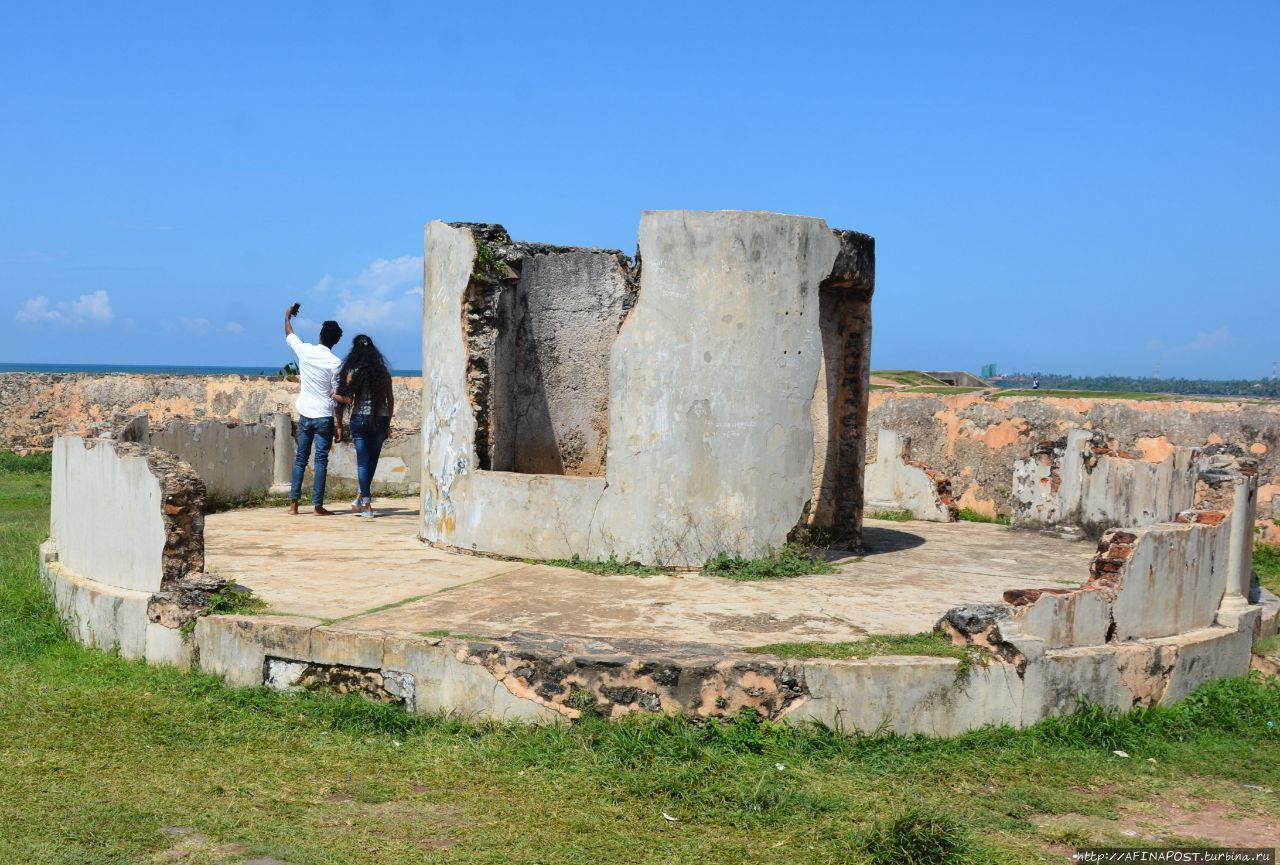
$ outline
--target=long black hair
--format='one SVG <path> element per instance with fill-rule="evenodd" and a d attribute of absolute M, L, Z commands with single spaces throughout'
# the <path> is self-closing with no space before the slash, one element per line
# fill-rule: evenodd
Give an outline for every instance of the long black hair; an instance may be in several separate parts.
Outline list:
<path fill-rule="evenodd" d="M 387 407 L 387 390 L 391 375 L 386 359 L 368 335 L 360 334 L 354 338 L 351 349 L 340 367 L 338 393 L 354 398 L 353 410 L 367 402 L 371 405 L 372 412 L 376 417 Z"/>

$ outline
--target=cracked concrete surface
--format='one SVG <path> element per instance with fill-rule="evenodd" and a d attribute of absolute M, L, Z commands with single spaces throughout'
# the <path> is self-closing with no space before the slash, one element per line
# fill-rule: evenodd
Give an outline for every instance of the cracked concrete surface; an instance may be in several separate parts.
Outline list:
<path fill-rule="evenodd" d="M 593 575 L 578 570 L 443 552 L 413 539 L 419 516 L 412 500 L 378 501 L 384 516 L 370 522 L 352 516 L 290 517 L 278 509 L 241 510 L 211 515 L 206 522 L 206 553 L 210 572 L 252 588 L 278 613 L 332 620 L 373 632 L 410 634 L 439 630 L 494 637 L 525 631 L 599 637 L 672 640 L 742 646 L 788 641 L 840 641 L 872 633 L 912 633 L 930 630 L 948 609 L 959 604 L 998 601 L 1005 589 L 1079 585 L 1087 574 L 1093 545 L 1013 532 L 998 525 L 867 521 L 866 542 L 871 551 L 861 560 L 844 560 L 833 574 L 745 584 L 694 573 L 650 577 Z"/>

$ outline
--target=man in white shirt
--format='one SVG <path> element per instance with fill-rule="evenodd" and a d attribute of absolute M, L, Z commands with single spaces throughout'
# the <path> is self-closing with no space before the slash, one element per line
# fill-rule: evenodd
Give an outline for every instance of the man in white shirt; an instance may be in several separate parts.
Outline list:
<path fill-rule="evenodd" d="M 333 442 L 341 440 L 343 429 L 334 416 L 335 403 L 330 395 L 337 389 L 341 360 L 330 350 L 341 340 L 342 328 L 334 321 L 324 321 L 319 336 L 319 345 L 307 344 L 292 331 L 291 319 L 298 312 L 296 303 L 286 313 L 284 324 L 286 342 L 297 356 L 301 388 L 296 404 L 298 415 L 297 451 L 292 474 L 289 514 L 297 515 L 303 477 L 315 443 L 315 462 L 313 478 L 313 508 L 316 515 L 332 514 L 323 506 L 329 453 Z"/>

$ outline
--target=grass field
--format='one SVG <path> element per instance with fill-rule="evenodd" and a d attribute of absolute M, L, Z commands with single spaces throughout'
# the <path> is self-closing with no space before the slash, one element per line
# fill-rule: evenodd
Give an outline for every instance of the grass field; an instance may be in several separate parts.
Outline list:
<path fill-rule="evenodd" d="M 36 545 L 47 533 L 48 468 L 0 462 L 0 863 L 55 865 L 173 862 L 212 865 L 270 855 L 294 865 L 433 863 L 728 863 L 1066 862 L 1072 843 L 1162 843 L 1199 838 L 1225 843 L 1243 837 L 1274 845 L 1280 832 L 1280 732 L 1280 687 L 1257 679 L 1224 681 L 1202 689 L 1177 707 L 1116 716 L 1092 709 L 1024 731 L 984 730 L 951 740 L 844 736 L 830 730 L 767 725 L 749 716 L 714 725 L 651 717 L 611 725 L 592 719 L 556 728 L 474 725 L 415 715 L 357 699 L 227 689 L 209 677 L 151 668 L 69 643 L 37 585 Z"/>

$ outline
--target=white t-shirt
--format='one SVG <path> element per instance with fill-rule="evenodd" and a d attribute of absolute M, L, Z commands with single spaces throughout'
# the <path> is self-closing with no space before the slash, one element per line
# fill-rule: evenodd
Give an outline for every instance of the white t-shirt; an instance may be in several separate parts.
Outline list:
<path fill-rule="evenodd" d="M 335 404 L 330 395 L 337 387 L 339 370 L 342 362 L 328 347 L 306 343 L 295 334 L 291 333 L 286 336 L 286 342 L 297 354 L 301 386 L 296 406 L 299 416 L 313 418 L 324 418 L 333 416 Z"/>

